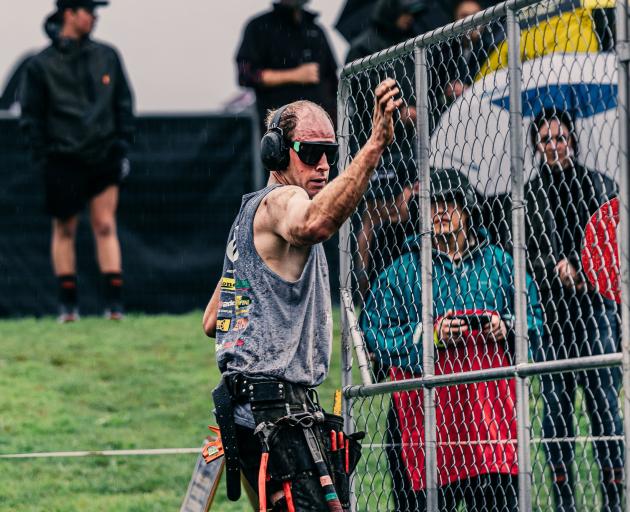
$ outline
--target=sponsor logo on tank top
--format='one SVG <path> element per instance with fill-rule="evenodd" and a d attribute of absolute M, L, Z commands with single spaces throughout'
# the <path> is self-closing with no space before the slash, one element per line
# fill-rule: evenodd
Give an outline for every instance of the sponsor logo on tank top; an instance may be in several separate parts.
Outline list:
<path fill-rule="evenodd" d="M 226 291 L 232 291 L 232 293 L 235 289 L 235 285 L 236 281 L 234 278 L 223 277 L 221 281 L 221 290 Z"/>
<path fill-rule="evenodd" d="M 217 322 L 217 330 L 222 332 L 226 332 L 230 331 L 231 319 L 218 319 Z"/>
<path fill-rule="evenodd" d="M 227 258 L 233 263 L 237 261 L 239 257 L 239 255 L 238 250 L 236 246 L 236 240 L 232 239 L 228 244 L 227 248 L 226 253 Z"/>

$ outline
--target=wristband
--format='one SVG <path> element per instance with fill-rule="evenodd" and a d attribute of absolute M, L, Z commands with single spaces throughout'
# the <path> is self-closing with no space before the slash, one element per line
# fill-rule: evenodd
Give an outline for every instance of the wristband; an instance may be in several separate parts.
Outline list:
<path fill-rule="evenodd" d="M 434 329 L 434 334 L 433 338 L 434 340 L 434 344 L 438 349 L 442 349 L 446 348 L 446 346 L 443 341 L 440 340 L 438 336 L 438 332 L 437 329 Z"/>

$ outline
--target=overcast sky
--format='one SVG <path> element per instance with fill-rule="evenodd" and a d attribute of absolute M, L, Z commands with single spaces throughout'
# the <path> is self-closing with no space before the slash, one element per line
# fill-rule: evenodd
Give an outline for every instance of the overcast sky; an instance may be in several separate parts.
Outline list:
<path fill-rule="evenodd" d="M 111 6 L 101 9 L 95 37 L 111 43 L 119 49 L 123 57 L 136 97 L 136 111 L 143 112 L 188 111 L 210 111 L 220 109 L 221 105 L 239 92 L 233 58 L 241 37 L 242 28 L 247 19 L 269 7 L 272 0 L 111 0 Z M 3 9 L 0 18 L 0 83 L 3 88 L 9 73 L 19 56 L 44 47 L 48 41 L 42 30 L 42 23 L 47 14 L 53 11 L 54 0 L 0 0 Z M 342 62 L 347 51 L 347 44 L 332 27 L 345 0 L 311 0 L 309 8 L 321 14 L 320 21 L 324 27 L 338 59 L 338 64 Z"/>

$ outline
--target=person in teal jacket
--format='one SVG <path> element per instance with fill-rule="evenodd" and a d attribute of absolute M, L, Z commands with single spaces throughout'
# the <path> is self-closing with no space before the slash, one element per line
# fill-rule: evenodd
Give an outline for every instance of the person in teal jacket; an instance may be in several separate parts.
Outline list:
<path fill-rule="evenodd" d="M 433 261 L 433 307 L 436 375 L 494 368 L 513 364 L 513 331 L 514 309 L 513 262 L 510 255 L 488 241 L 485 229 L 481 226 L 481 212 L 476 194 L 465 176 L 453 169 L 438 169 L 431 172 L 431 202 L 434 240 Z M 463 501 L 468 511 L 517 511 L 517 458 L 515 402 L 516 398 L 514 379 L 501 380 L 436 388 L 439 500 L 440 510 L 453 510 Z M 392 381 L 422 376 L 422 311 L 420 267 L 420 237 L 410 237 L 406 242 L 402 255 L 384 271 L 371 287 L 361 319 L 361 325 L 369 347 L 378 363 L 388 368 Z M 392 475 L 396 510 L 422 510 L 425 505 L 424 421 L 421 391 L 394 393 L 388 421 L 390 471 Z M 537 339 L 542 327 L 542 314 L 536 289 L 531 278 L 527 275 L 528 299 L 528 328 L 530 340 Z"/>

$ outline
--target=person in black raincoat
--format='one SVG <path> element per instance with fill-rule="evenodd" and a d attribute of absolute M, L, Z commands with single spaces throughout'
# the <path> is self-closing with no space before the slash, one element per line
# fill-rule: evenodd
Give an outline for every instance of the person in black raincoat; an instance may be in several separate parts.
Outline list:
<path fill-rule="evenodd" d="M 365 293 L 371 280 L 396 259 L 406 237 L 413 233 L 412 223 L 402 222 L 407 202 L 413 198 L 413 184 L 416 180 L 415 151 L 415 125 L 416 121 L 415 76 L 413 55 L 412 51 L 387 64 L 354 76 L 351 80 L 350 108 L 351 124 L 350 150 L 352 154 L 361 147 L 369 135 L 367 128 L 371 123 L 370 105 L 373 100 L 370 94 L 371 85 L 388 75 L 397 79 L 405 103 L 395 123 L 395 141 L 385 152 L 371 179 L 371 183 L 367 192 L 357 239 L 358 246 L 357 271 L 361 291 Z M 370 26 L 352 42 L 346 60 L 350 62 L 367 56 L 410 39 L 423 32 L 449 22 L 445 10 L 438 8 L 429 10 L 425 0 L 379 0 L 375 5 Z"/>
<path fill-rule="evenodd" d="M 302 8 L 309 0 L 281 0 L 273 4 L 273 9 L 250 20 L 245 27 L 241 44 L 237 52 L 236 58 L 239 85 L 252 88 L 255 92 L 258 118 L 262 134 L 266 131 L 264 121 L 268 112 L 288 103 L 299 100 L 309 100 L 321 106 L 328 112 L 332 119 L 336 120 L 337 65 L 324 31 L 316 21 L 317 14 Z"/>
<path fill-rule="evenodd" d="M 538 343 L 531 344 L 533 359 L 538 362 L 560 359 L 594 356 L 619 352 L 620 324 L 616 304 L 591 288 L 584 275 L 580 258 L 586 224 L 599 207 L 618 193 L 615 181 L 578 163 L 579 147 L 572 117 L 566 111 L 550 108 L 541 112 L 530 125 L 530 141 L 539 160 L 539 174 L 526 184 L 528 271 L 535 276 L 545 314 L 544 332 Z M 574 425 L 576 389 L 582 387 L 584 405 L 590 420 L 594 456 L 600 471 L 599 483 L 603 499 L 602 512 L 621 511 L 624 466 L 622 442 L 614 438 L 624 437 L 618 394 L 621 383 L 621 370 L 616 367 L 574 372 L 544 374 L 540 376 L 544 411 L 542 427 L 548 462 L 552 471 L 555 511 L 563 512 L 576 510 L 575 483 L 573 468 L 576 432 Z"/>
<path fill-rule="evenodd" d="M 59 322 L 78 320 L 78 305 L 75 244 L 79 213 L 88 204 L 99 266 L 104 278 L 106 301 L 105 315 L 111 319 L 122 319 L 122 262 L 115 217 L 121 181 L 129 171 L 127 153 L 133 137 L 133 99 L 120 57 L 115 49 L 90 38 L 96 19 L 95 8 L 106 5 L 107 1 L 83 0 L 57 0 L 57 11 L 46 20 L 45 29 L 52 41 L 51 45 L 29 60 L 25 70 L 21 96 L 22 110 L 21 125 L 30 143 L 36 167 L 42 171 L 45 185 L 47 211 L 52 218 L 52 242 L 51 247 L 53 267 L 59 283 Z"/>
<path fill-rule="evenodd" d="M 477 80 L 482 77 L 478 74 L 496 47 L 508 37 L 505 27 L 505 16 L 497 20 L 490 23 L 483 24 L 449 41 L 443 45 L 442 54 L 445 84 L 443 92 L 443 104 L 444 108 L 459 97 Z M 455 21 L 462 20 L 481 11 L 487 3 L 480 0 L 455 0 L 453 7 L 453 16 Z"/>

